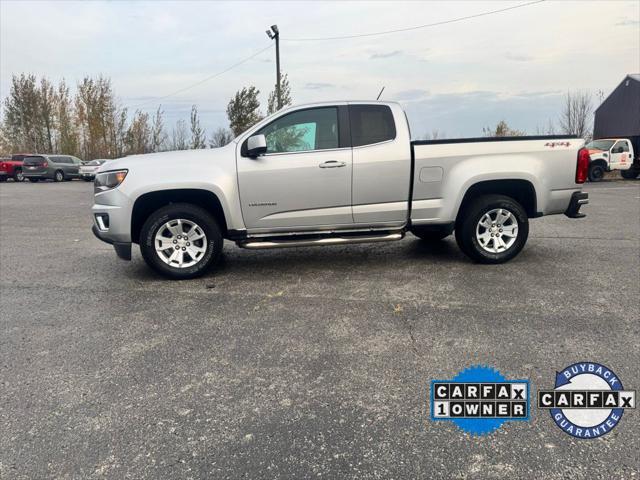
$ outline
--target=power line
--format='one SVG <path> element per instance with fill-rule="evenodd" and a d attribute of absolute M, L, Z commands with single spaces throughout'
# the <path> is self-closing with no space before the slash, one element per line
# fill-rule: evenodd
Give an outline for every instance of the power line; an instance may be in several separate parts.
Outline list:
<path fill-rule="evenodd" d="M 329 37 L 307 38 L 282 38 L 283 41 L 300 41 L 298 42 L 309 41 L 340 40 L 346 39 L 384 35 L 389 34 L 409 31 L 436 26 L 458 22 L 507 11 L 532 5 L 544 2 L 546 0 L 537 0 L 513 6 L 491 11 L 484 12 L 477 14 L 447 20 L 433 23 L 398 29 L 369 33 L 348 35 Z"/>
<path fill-rule="evenodd" d="M 225 69 L 209 76 L 195 83 L 160 97 L 158 97 L 143 103 L 131 106 L 128 108 L 136 108 L 161 101 L 169 97 L 171 97 L 196 87 L 228 72 L 254 58 L 274 46 L 271 43 L 269 46 L 245 58 Z"/>

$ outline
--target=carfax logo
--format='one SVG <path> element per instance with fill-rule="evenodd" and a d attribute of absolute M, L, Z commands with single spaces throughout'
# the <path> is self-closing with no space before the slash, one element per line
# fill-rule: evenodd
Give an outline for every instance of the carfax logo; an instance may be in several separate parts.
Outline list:
<path fill-rule="evenodd" d="M 600 364 L 591 362 L 581 362 L 569 366 L 556 374 L 555 388 L 551 390 L 542 390 L 538 392 L 538 407 L 544 409 L 550 409 L 550 414 L 554 421 L 564 432 L 577 438 L 586 439 L 597 438 L 611 431 L 620 421 L 626 408 L 635 408 L 635 391 L 625 391 L 619 377 L 610 369 Z"/>
<path fill-rule="evenodd" d="M 444 420 L 451 421 L 464 431 L 474 435 L 483 435 L 493 432 L 508 420 L 528 421 L 530 408 L 529 397 L 529 380 L 508 380 L 497 370 L 487 366 L 471 366 L 460 372 L 451 380 L 431 380 L 430 407 L 431 419 L 438 421 Z"/>

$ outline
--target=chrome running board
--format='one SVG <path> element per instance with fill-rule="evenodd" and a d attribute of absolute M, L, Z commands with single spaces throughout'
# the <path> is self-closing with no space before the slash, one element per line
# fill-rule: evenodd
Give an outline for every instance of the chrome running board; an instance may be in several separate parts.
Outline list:
<path fill-rule="evenodd" d="M 247 239 L 237 242 L 238 246 L 242 248 L 253 249 L 267 249 L 293 247 L 301 247 L 327 245 L 337 245 L 363 243 L 384 242 L 401 240 L 404 236 L 404 231 L 390 233 L 386 232 L 379 234 L 372 234 L 369 232 L 366 234 L 357 234 L 338 236 L 326 236 L 311 238 L 279 237 L 268 240 L 255 240 Z"/>

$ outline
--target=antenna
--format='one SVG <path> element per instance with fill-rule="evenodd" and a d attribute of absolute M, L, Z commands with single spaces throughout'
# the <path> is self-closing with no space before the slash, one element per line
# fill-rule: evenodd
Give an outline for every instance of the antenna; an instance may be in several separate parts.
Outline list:
<path fill-rule="evenodd" d="M 383 86 L 381 90 L 380 91 L 380 92 L 377 97 L 376 100 L 379 100 L 385 88 L 385 86 Z"/>

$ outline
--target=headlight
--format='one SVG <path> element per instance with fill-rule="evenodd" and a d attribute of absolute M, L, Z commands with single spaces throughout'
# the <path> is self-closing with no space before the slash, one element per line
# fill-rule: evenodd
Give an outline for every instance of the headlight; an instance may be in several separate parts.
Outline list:
<path fill-rule="evenodd" d="M 129 170 L 119 170 L 117 171 L 111 171 L 99 173 L 95 175 L 94 186 L 94 193 L 97 193 L 112 189 L 120 185 L 124 180 Z"/>

